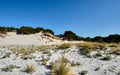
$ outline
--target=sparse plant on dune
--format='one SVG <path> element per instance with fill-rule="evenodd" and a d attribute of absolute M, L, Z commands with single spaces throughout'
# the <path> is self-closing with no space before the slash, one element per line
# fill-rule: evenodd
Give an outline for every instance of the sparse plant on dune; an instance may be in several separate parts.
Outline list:
<path fill-rule="evenodd" d="M 70 64 L 72 65 L 70 66 L 79 66 L 82 65 L 78 62 L 74 62 L 73 60 Z"/>
<path fill-rule="evenodd" d="M 21 58 L 24 60 L 31 59 L 35 59 L 35 56 L 34 56 L 30 54 L 31 55 L 21 55 Z"/>
<path fill-rule="evenodd" d="M 81 73 L 81 75 L 85 75 L 89 72 L 86 70 L 82 70 Z"/>
<path fill-rule="evenodd" d="M 10 65 L 8 65 L 3 68 L 1 68 L 1 71 L 10 72 L 12 72 L 14 68 L 20 68 L 20 67 L 12 64 Z"/>
<path fill-rule="evenodd" d="M 98 51 L 96 54 L 97 57 L 101 57 L 103 55 Z"/>
<path fill-rule="evenodd" d="M 73 73 L 70 66 L 70 65 L 66 63 L 60 62 L 56 64 L 55 64 L 52 69 L 52 75 L 75 75 L 74 71 Z"/>
<path fill-rule="evenodd" d="M 47 59 L 43 57 L 42 58 L 41 63 L 42 65 L 46 65 L 49 59 Z"/>
<path fill-rule="evenodd" d="M 10 57 L 11 53 L 9 53 L 9 52 L 5 54 L 2 58 L 5 58 Z"/>
<path fill-rule="evenodd" d="M 111 53 L 118 55 L 120 55 L 120 50 L 115 50 Z"/>
<path fill-rule="evenodd" d="M 110 55 L 106 55 L 106 56 L 101 59 L 107 61 L 108 61 L 112 59 Z"/>
<path fill-rule="evenodd" d="M 43 50 L 43 54 L 49 54 L 51 52 L 49 50 L 45 50 L 44 52 Z"/>
<path fill-rule="evenodd" d="M 66 58 L 64 56 L 62 57 L 57 61 L 59 61 L 65 63 L 70 63 L 70 61 Z"/>
<path fill-rule="evenodd" d="M 69 60 L 63 57 L 59 59 L 54 63 L 52 63 L 52 67 L 51 72 L 52 70 L 52 75 L 77 75 L 72 71 L 72 67 L 71 67 L 69 62 L 67 61 Z"/>
<path fill-rule="evenodd" d="M 88 48 L 84 47 L 79 50 L 80 54 L 85 55 L 89 54 L 90 52 L 90 50 Z"/>
<path fill-rule="evenodd" d="M 32 73 L 36 71 L 34 64 L 30 64 L 32 65 L 26 65 L 26 70 L 24 70 L 28 73 Z"/>

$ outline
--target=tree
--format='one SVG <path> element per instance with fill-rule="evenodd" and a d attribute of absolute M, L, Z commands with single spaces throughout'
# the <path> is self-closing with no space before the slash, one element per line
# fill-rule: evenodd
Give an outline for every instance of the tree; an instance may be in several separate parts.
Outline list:
<path fill-rule="evenodd" d="M 6 27 L 0 27 L 0 34 L 6 34 L 7 32 L 7 31 Z"/>
<path fill-rule="evenodd" d="M 37 33 L 38 32 L 44 31 L 44 28 L 40 27 L 38 27 L 35 29 Z"/>
<path fill-rule="evenodd" d="M 46 33 L 52 33 L 50 34 L 54 35 L 54 33 L 51 29 L 47 29 L 43 31 Z"/>
<path fill-rule="evenodd" d="M 84 38 L 85 41 L 91 41 L 91 38 L 89 37 Z"/>
<path fill-rule="evenodd" d="M 7 32 L 12 32 L 17 29 L 13 27 L 7 27 L 6 30 L 7 28 Z"/>
<path fill-rule="evenodd" d="M 36 33 L 35 29 L 31 27 L 25 26 L 23 26 L 19 29 L 17 29 L 17 33 L 20 34 L 32 34 Z"/>
<path fill-rule="evenodd" d="M 93 40 L 91 41 L 96 42 L 104 42 L 103 39 L 103 37 L 99 36 L 97 36 L 91 39 Z"/>
<path fill-rule="evenodd" d="M 78 36 L 74 33 L 71 31 L 65 31 L 63 35 L 63 40 L 69 40 L 70 41 L 79 39 L 78 38 Z"/>
<path fill-rule="evenodd" d="M 118 34 L 111 34 L 113 35 L 109 35 L 109 36 L 104 38 L 104 41 L 109 43 L 113 42 L 111 43 L 115 42 L 113 43 L 119 43 L 120 41 L 120 35 Z"/>

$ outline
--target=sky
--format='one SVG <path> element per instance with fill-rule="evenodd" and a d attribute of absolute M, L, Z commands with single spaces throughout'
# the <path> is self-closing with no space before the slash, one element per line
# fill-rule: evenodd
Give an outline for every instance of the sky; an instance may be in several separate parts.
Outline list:
<path fill-rule="evenodd" d="M 25 26 L 38 27 L 42 27 L 46 29 L 52 29 L 55 33 L 56 35 L 59 34 L 63 33 L 68 30 L 72 31 L 78 35 L 84 37 L 104 36 L 107 36 L 111 34 L 120 34 L 120 0 L 0 0 L 0 26 L 18 27 Z"/>

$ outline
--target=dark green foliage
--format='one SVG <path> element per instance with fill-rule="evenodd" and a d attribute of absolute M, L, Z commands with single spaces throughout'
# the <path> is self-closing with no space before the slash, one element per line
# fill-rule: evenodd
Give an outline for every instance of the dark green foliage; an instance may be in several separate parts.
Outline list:
<path fill-rule="evenodd" d="M 89 50 L 89 49 L 85 47 L 83 47 L 79 50 L 80 52 L 80 54 L 86 55 L 91 52 Z"/>
<path fill-rule="evenodd" d="M 10 64 L 12 65 L 8 65 L 3 68 L 1 68 L 1 71 L 10 72 L 12 72 L 14 68 L 21 68 L 18 66 L 14 65 Z"/>
<path fill-rule="evenodd" d="M 100 60 L 103 60 L 108 61 L 112 59 L 110 55 L 107 55 Z"/>
<path fill-rule="evenodd" d="M 63 40 L 67 40 L 71 41 L 76 40 L 81 40 L 95 42 L 100 42 L 115 43 L 119 43 L 120 41 L 120 35 L 118 34 L 113 34 L 106 37 L 98 36 L 93 37 L 95 38 L 86 37 L 86 38 L 78 36 L 74 33 L 71 31 L 65 31 L 64 34 L 56 35 L 57 36 L 63 39 Z M 2 27 L 1 25 L 0 30 L 0 34 L 6 34 L 8 32 L 13 32 L 14 31 L 18 33 L 16 34 L 34 34 L 39 32 L 42 31 L 46 33 L 50 33 L 54 35 L 54 32 L 50 29 L 45 29 L 41 27 L 34 28 L 27 26 L 23 26 L 19 28 L 9 27 Z"/>
<path fill-rule="evenodd" d="M 6 30 L 7 28 L 7 32 L 12 32 L 17 29 L 13 27 L 7 27 Z"/>
<path fill-rule="evenodd" d="M 91 37 L 84 38 L 84 41 L 89 41 L 96 42 L 100 42 L 113 43 L 119 43 L 120 41 L 120 35 L 118 34 L 113 34 L 111 35 L 110 35 L 106 37 L 97 36 L 93 38 L 89 38 Z"/>
<path fill-rule="evenodd" d="M 44 30 L 45 33 L 50 33 L 54 35 L 54 32 L 52 30 L 48 29 Z"/>
<path fill-rule="evenodd" d="M 35 29 L 37 33 L 38 32 L 44 31 L 44 28 L 40 27 L 38 27 Z"/>
<path fill-rule="evenodd" d="M 11 53 L 7 53 L 1 58 L 5 58 L 10 57 Z"/>
<path fill-rule="evenodd" d="M 18 29 L 17 33 L 20 34 L 32 34 L 36 33 L 35 29 L 31 27 L 25 26 L 23 26 L 19 29 Z"/>
<path fill-rule="evenodd" d="M 78 36 L 74 33 L 71 31 L 65 31 L 63 35 L 63 40 L 69 40 L 70 41 L 79 39 L 78 38 Z"/>
<path fill-rule="evenodd" d="M 6 34 L 7 30 L 6 27 L 0 27 L 0 34 Z"/>
<path fill-rule="evenodd" d="M 94 42 L 104 42 L 102 37 L 101 36 L 97 36 L 92 39 L 90 39 Z"/>
<path fill-rule="evenodd" d="M 81 75 L 85 75 L 89 72 L 87 70 L 82 70 Z"/>
<path fill-rule="evenodd" d="M 109 43 L 113 42 L 118 43 L 120 42 L 120 35 L 116 34 L 112 34 L 114 35 L 109 35 L 108 37 L 104 37 L 104 41 Z"/>
<path fill-rule="evenodd" d="M 91 38 L 89 37 L 84 38 L 85 41 L 91 41 Z"/>

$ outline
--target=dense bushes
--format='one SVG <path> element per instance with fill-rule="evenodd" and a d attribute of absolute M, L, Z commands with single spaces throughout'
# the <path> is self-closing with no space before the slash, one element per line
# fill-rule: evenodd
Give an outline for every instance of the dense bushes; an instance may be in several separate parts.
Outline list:
<path fill-rule="evenodd" d="M 34 28 L 27 26 L 23 26 L 19 28 L 9 27 L 0 27 L 0 33 L 2 34 L 6 34 L 6 32 L 13 32 L 13 31 L 17 33 L 18 34 L 34 34 L 42 31 L 45 32 L 50 33 L 54 35 L 54 32 L 53 31 L 49 29 L 45 29 L 41 27 Z"/>
<path fill-rule="evenodd" d="M 18 34 L 32 34 L 36 33 L 35 29 L 31 27 L 26 26 L 22 26 L 19 30 Z"/>
<path fill-rule="evenodd" d="M 81 40 L 95 42 L 100 42 L 115 43 L 119 43 L 120 41 L 120 35 L 118 34 L 113 34 L 106 37 L 96 36 L 94 38 L 86 37 L 86 38 L 78 36 L 73 32 L 71 31 L 65 31 L 64 34 L 56 35 L 57 36 L 63 39 L 63 40 L 67 40 L 71 41 L 76 40 Z M 37 33 L 43 31 L 41 32 L 49 33 L 53 35 L 54 35 L 54 32 L 53 31 L 49 29 L 45 29 L 41 27 L 34 28 L 27 26 L 23 26 L 19 28 L 9 27 L 0 27 L 0 34 L 6 34 L 8 32 L 13 32 L 13 31 L 17 33 L 18 34 L 32 34 Z"/>
<path fill-rule="evenodd" d="M 95 38 L 86 37 L 86 38 L 78 36 L 74 33 L 71 31 L 65 31 L 64 34 L 56 35 L 59 37 L 63 39 L 63 40 L 67 40 L 71 41 L 76 40 L 81 40 L 95 42 L 100 42 L 113 43 L 119 43 L 120 41 L 120 35 L 118 34 L 113 34 L 106 37 L 98 36 L 93 37 Z"/>
<path fill-rule="evenodd" d="M 114 43 L 119 43 L 120 41 L 120 35 L 118 34 L 113 34 L 106 37 L 103 37 L 99 36 L 92 38 L 91 39 L 92 42 L 101 42 Z"/>
<path fill-rule="evenodd" d="M 13 27 L 7 27 L 6 30 L 7 28 L 7 32 L 11 32 L 17 29 Z"/>
<path fill-rule="evenodd" d="M 41 27 L 38 27 L 34 30 L 36 30 L 36 32 L 40 32 L 45 30 L 45 29 Z"/>
<path fill-rule="evenodd" d="M 6 34 L 7 30 L 5 27 L 0 27 L 0 34 Z"/>
<path fill-rule="evenodd" d="M 69 40 L 70 41 L 79 39 L 78 38 L 78 36 L 76 34 L 71 31 L 65 31 L 62 37 L 63 37 L 63 40 Z"/>
<path fill-rule="evenodd" d="M 54 32 L 52 30 L 48 29 L 44 30 L 44 32 L 53 34 L 54 36 Z"/>

